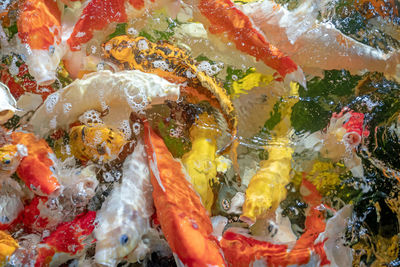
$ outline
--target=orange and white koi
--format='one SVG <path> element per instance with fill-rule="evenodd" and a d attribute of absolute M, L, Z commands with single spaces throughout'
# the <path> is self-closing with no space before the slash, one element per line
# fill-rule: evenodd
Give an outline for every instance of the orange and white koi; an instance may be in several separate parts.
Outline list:
<path fill-rule="evenodd" d="M 56 158 L 52 150 L 44 139 L 39 139 L 33 133 L 17 132 L 12 132 L 11 136 L 13 145 L 23 147 L 25 151 L 21 152 L 23 156 L 16 170 L 17 174 L 34 193 L 39 195 L 46 196 L 53 194 L 61 187 L 54 173 L 54 163 L 52 158 Z"/>
<path fill-rule="evenodd" d="M 305 78 L 302 71 L 291 58 L 282 52 L 279 47 L 268 42 L 264 34 L 257 29 L 255 24 L 250 20 L 248 16 L 244 13 L 229 0 L 190 0 L 185 1 L 197 7 L 201 15 L 198 19 L 208 26 L 209 31 L 214 34 L 225 35 L 227 39 L 235 44 L 237 49 L 254 57 L 258 60 L 262 61 L 268 66 L 276 70 L 281 77 L 287 80 L 293 80 L 305 85 Z"/>
<path fill-rule="evenodd" d="M 312 73 L 317 73 L 321 70 L 342 69 L 346 69 L 353 73 L 361 72 L 366 69 L 370 71 L 376 71 L 395 76 L 397 67 L 400 62 L 400 54 L 397 52 L 386 54 L 380 50 L 361 43 L 343 34 L 335 28 L 333 24 L 328 22 L 318 22 L 317 17 L 319 13 L 319 1 L 311 0 L 307 0 L 294 11 L 289 11 L 284 7 L 271 0 L 266 0 L 258 2 L 242 5 L 242 10 L 267 37 L 268 41 L 273 45 L 277 46 L 282 52 L 289 56 L 296 62 L 306 71 Z"/>
<path fill-rule="evenodd" d="M 202 205 L 199 197 L 191 187 L 182 169 L 182 164 L 174 159 L 162 139 L 150 127 L 147 121 L 144 124 L 144 130 L 145 142 L 151 174 L 151 182 L 153 186 L 153 195 L 158 221 L 160 222 L 161 228 L 171 248 L 182 264 L 188 266 L 225 266 L 224 260 L 212 235 L 213 230 L 211 222 L 204 207 Z"/>
<path fill-rule="evenodd" d="M 59 258 L 65 261 L 72 258 L 78 257 L 84 250 L 87 245 L 89 245 L 88 238 L 92 233 L 95 227 L 95 222 L 96 212 L 92 211 L 87 211 L 89 212 L 79 214 L 76 218 L 69 222 L 62 222 L 49 236 L 44 238 L 42 242 L 36 247 L 37 254 L 34 265 L 35 267 L 44 266 L 48 266 L 51 264 L 60 264 L 64 262 L 57 263 L 53 262 Z"/>
<path fill-rule="evenodd" d="M 229 266 L 245 267 L 250 266 L 256 261 L 266 264 L 268 266 L 279 266 L 300 265 L 309 263 L 313 254 L 319 255 L 319 267 L 330 263 L 327 259 L 323 246 L 326 240 L 319 242 L 315 242 L 320 233 L 324 232 L 326 226 L 324 212 L 325 208 L 321 203 L 322 197 L 313 185 L 304 178 L 301 187 L 301 192 L 305 200 L 310 205 L 309 213 L 306 218 L 305 225 L 305 231 L 290 250 L 288 244 L 275 244 L 257 239 L 248 235 L 242 233 L 235 229 L 226 231 L 220 241 L 220 245 L 223 251 Z"/>
<path fill-rule="evenodd" d="M 26 62 L 29 67 L 29 71 L 39 85 L 48 85 L 54 82 L 56 78 L 56 69 L 60 61 L 64 54 L 64 50 L 61 45 L 61 23 L 62 7 L 60 8 L 56 1 L 42 0 L 25 0 L 20 2 L 19 8 L 20 12 L 17 23 L 18 31 L 18 36 L 25 47 Z"/>

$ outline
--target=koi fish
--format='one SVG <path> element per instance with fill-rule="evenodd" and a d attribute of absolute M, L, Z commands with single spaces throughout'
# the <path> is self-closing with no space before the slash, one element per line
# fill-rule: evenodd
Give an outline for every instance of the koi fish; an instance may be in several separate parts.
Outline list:
<path fill-rule="evenodd" d="M 16 170 L 16 172 L 20 178 L 24 181 L 28 188 L 32 190 L 36 194 L 44 196 L 47 196 L 56 192 L 60 187 L 60 185 L 52 170 L 54 170 L 54 163 L 52 158 L 56 158 L 52 150 L 44 139 L 38 139 L 33 133 L 16 132 L 12 132 L 11 136 L 13 145 L 18 146 L 22 145 L 25 150 L 22 158 Z"/>
<path fill-rule="evenodd" d="M 297 101 L 298 91 L 299 85 L 292 83 L 290 95 L 295 97 L 289 98 L 282 110 L 283 113 L 281 122 L 274 127 L 276 137 L 273 138 L 273 143 L 267 148 L 269 159 L 260 162 L 260 168 L 257 172 L 251 179 L 246 192 L 246 199 L 243 208 L 243 212 L 241 216 L 241 220 L 245 221 L 252 225 L 258 218 L 266 217 L 269 210 L 275 210 L 278 206 L 280 202 L 286 198 L 286 190 L 285 186 L 290 182 L 291 163 L 293 150 L 290 145 L 289 134 L 291 124 L 290 121 L 291 110 L 293 106 Z"/>
<path fill-rule="evenodd" d="M 41 233 L 45 230 L 52 230 L 60 223 L 75 217 L 77 213 L 85 209 L 89 201 L 95 194 L 95 190 L 98 184 L 93 165 L 89 165 L 84 168 L 76 168 L 73 163 L 67 161 L 58 164 L 55 173 L 60 183 L 61 187 L 59 196 L 53 197 L 35 196 L 29 204 L 25 206 L 22 217 L 22 221 L 26 229 L 32 232 L 37 232 Z M 68 160 L 74 160 L 72 157 Z"/>
<path fill-rule="evenodd" d="M 254 57 L 258 60 L 262 61 L 268 66 L 276 70 L 283 79 L 296 81 L 305 85 L 305 78 L 302 71 L 290 57 L 281 52 L 279 48 L 269 43 L 263 33 L 259 31 L 250 19 L 229 0 L 219 0 L 215 1 L 203 0 L 191 0 L 187 3 L 197 7 L 201 15 L 198 19 L 208 26 L 209 31 L 213 34 L 223 35 L 227 39 L 235 44 L 237 49 Z M 204 20 L 201 16 L 205 18 Z"/>
<path fill-rule="evenodd" d="M 0 230 L 7 230 L 14 226 L 15 224 L 19 222 L 20 217 L 24 209 L 24 206 L 22 200 L 23 195 L 22 190 L 19 184 L 15 181 L 10 178 L 0 181 Z"/>
<path fill-rule="evenodd" d="M 189 102 L 198 102 L 204 100 L 208 101 L 211 105 L 220 110 L 227 122 L 232 136 L 236 138 L 237 124 L 237 116 L 231 100 L 224 89 L 219 86 L 217 82 L 202 71 L 196 66 L 195 61 L 185 50 L 167 43 L 153 43 L 143 37 L 131 38 L 125 35 L 112 38 L 102 46 L 106 57 L 119 64 L 121 69 L 125 69 L 128 65 L 130 69 L 137 69 L 149 73 L 153 73 L 173 83 L 182 84 L 188 84 L 181 87 L 181 92 Z"/>
<path fill-rule="evenodd" d="M 271 0 L 247 4 L 241 6 L 243 13 L 266 35 L 267 39 L 272 45 L 276 45 L 282 52 L 289 56 L 302 67 L 305 71 L 314 73 L 318 70 L 347 69 L 352 73 L 357 73 L 366 69 L 372 72 L 376 71 L 395 76 L 397 66 L 400 61 L 399 53 L 395 52 L 386 54 L 382 51 L 361 43 L 343 34 L 338 30 L 330 22 L 318 22 L 317 17 L 319 9 L 319 1 L 310 0 L 306 1 L 294 11 L 289 11 L 284 7 Z"/>
<path fill-rule="evenodd" d="M 10 257 L 19 246 L 16 240 L 13 239 L 10 235 L 3 231 L 0 231 L 0 265 L 3 266 L 3 265 L 6 261 L 8 257 Z"/>
<path fill-rule="evenodd" d="M 5 83 L 8 87 L 13 97 L 17 100 L 22 96 L 27 93 L 31 93 L 36 94 L 41 96 L 42 100 L 45 100 L 49 94 L 53 93 L 56 90 L 50 85 L 39 86 L 36 81 L 29 77 L 28 72 L 28 66 L 24 63 L 18 67 L 18 74 L 14 75 L 11 74 L 9 68 L 6 67 L 0 71 L 1 75 L 0 80 Z"/>
<path fill-rule="evenodd" d="M 9 120 L 14 114 L 17 109 L 16 101 L 12 95 L 11 94 L 7 86 L 0 82 L 0 125 L 3 124 Z"/>
<path fill-rule="evenodd" d="M 76 218 L 71 221 L 61 223 L 49 236 L 44 238 L 42 242 L 36 247 L 37 255 L 35 261 L 35 266 L 47 266 L 51 264 L 60 264 L 64 262 L 57 263 L 53 262 L 58 258 L 62 259 L 61 255 L 64 256 L 64 260 L 70 259 L 79 256 L 89 244 L 87 240 L 95 228 L 95 223 L 96 212 L 92 211 L 87 211 L 89 212 L 79 214 Z"/>
<path fill-rule="evenodd" d="M 153 213 L 152 187 L 150 181 L 150 171 L 148 167 L 147 158 L 143 142 L 139 141 L 135 148 L 134 152 L 125 159 L 123 166 L 123 175 L 121 184 L 116 186 L 110 195 L 103 204 L 101 209 L 97 214 L 97 218 L 98 224 L 94 231 L 96 239 L 96 248 L 95 261 L 99 264 L 106 266 L 116 266 L 123 258 L 129 254 L 136 254 L 128 258 L 134 262 L 142 259 L 150 250 L 148 245 L 142 240 L 151 229 L 150 224 L 150 218 Z"/>
<path fill-rule="evenodd" d="M 88 125 L 84 125 L 72 127 L 69 134 L 70 138 L 70 143 L 71 153 L 78 159 L 82 161 L 88 161 L 88 160 L 105 162 L 106 161 L 110 161 L 116 158 L 121 151 L 123 147 L 127 142 L 122 132 L 116 131 L 101 124 L 90 124 Z"/>
<path fill-rule="evenodd" d="M 26 51 L 26 62 L 29 67 L 29 71 L 39 85 L 48 85 L 54 82 L 56 78 L 55 74 L 57 66 L 64 54 L 63 48 L 61 45 L 61 19 L 62 11 L 56 1 L 38 0 L 25 0 L 20 2 L 19 8 L 20 12 L 17 22 L 18 32 L 18 36 L 25 47 Z"/>
<path fill-rule="evenodd" d="M 195 65 L 195 60 L 189 56 L 187 52 L 182 49 L 167 43 L 153 43 L 143 37 L 132 38 L 122 35 L 113 38 L 103 45 L 105 55 L 119 64 L 122 70 L 128 66 L 133 69 L 138 69 L 149 73 L 153 73 L 171 82 L 181 84 L 188 84 L 181 87 L 181 91 L 188 101 L 198 103 L 199 101 L 206 100 L 213 106 L 221 111 L 228 125 L 231 136 L 231 143 L 223 151 L 219 151 L 220 154 L 230 150 L 234 168 L 239 173 L 236 150 L 238 145 L 237 136 L 237 131 L 238 123 L 236 111 L 230 98 L 222 87 L 212 78 Z"/>
<path fill-rule="evenodd" d="M 129 18 L 137 18 L 143 15 L 148 10 L 152 10 L 162 6 L 168 6 L 169 3 L 174 1 L 164 0 L 107 0 L 90 0 L 83 10 L 81 16 L 75 25 L 71 35 L 67 42 L 72 51 L 76 51 L 80 50 L 82 45 L 92 39 L 95 32 L 103 30 L 110 24 L 115 23 L 122 23 L 127 22 Z"/>
<path fill-rule="evenodd" d="M 171 248 L 182 264 L 189 266 L 225 266 L 224 260 L 219 250 L 218 246 L 214 241 L 211 235 L 213 231 L 211 222 L 204 207 L 202 205 L 200 199 L 191 187 L 182 169 L 182 165 L 174 159 L 163 141 L 150 127 L 148 122 L 144 122 L 144 131 L 145 141 L 151 175 L 151 182 L 153 186 L 153 195 L 158 221 L 160 222 L 161 228 Z"/>
<path fill-rule="evenodd" d="M 240 230 L 232 229 L 227 230 L 220 241 L 220 245 L 223 251 L 229 266 L 241 267 L 250 266 L 256 262 L 264 263 L 268 266 L 279 266 L 300 265 L 310 263 L 311 255 L 315 254 L 319 256 L 319 266 L 323 266 L 330 263 L 327 258 L 323 248 L 325 240 L 315 243 L 320 233 L 324 232 L 326 224 L 325 223 L 323 209 L 320 205 L 322 197 L 313 185 L 305 180 L 303 180 L 302 189 L 306 202 L 310 205 L 309 213 L 306 218 L 305 227 L 305 231 L 296 242 L 290 250 L 288 244 L 275 244 L 258 239 L 242 233 Z"/>
<path fill-rule="evenodd" d="M 217 150 L 217 138 L 220 134 L 215 121 L 212 116 L 211 116 L 206 113 L 202 113 L 196 120 L 195 124 L 190 129 L 190 133 L 192 144 L 191 150 L 182 156 L 182 162 L 191 179 L 191 182 L 195 190 L 200 196 L 203 204 L 207 211 L 211 214 L 211 208 L 214 202 L 214 196 L 211 185 L 216 182 L 217 168 L 216 154 Z"/>
<path fill-rule="evenodd" d="M 112 73 L 109 71 L 102 71 L 87 75 L 82 80 L 76 80 L 66 87 L 54 93 L 47 98 L 43 105 L 38 108 L 28 123 L 33 126 L 33 131 L 40 136 L 47 136 L 51 130 L 58 128 L 68 130 L 70 124 L 76 122 L 82 114 L 89 110 L 105 111 L 109 110 L 108 114 L 102 118 L 105 124 L 114 129 L 128 129 L 129 119 L 131 112 L 141 113 L 146 109 L 156 104 L 160 104 L 167 100 L 177 101 L 179 94 L 179 90 L 180 86 L 169 82 L 153 74 L 148 74 L 137 70 L 131 71 L 123 71 L 116 73 Z"/>
<path fill-rule="evenodd" d="M 0 180 L 4 180 L 4 178 L 7 178 L 11 176 L 16 170 L 21 161 L 21 160 L 24 155 L 24 149 L 22 145 L 4 144 L 6 145 L 1 146 L 0 149 Z"/>

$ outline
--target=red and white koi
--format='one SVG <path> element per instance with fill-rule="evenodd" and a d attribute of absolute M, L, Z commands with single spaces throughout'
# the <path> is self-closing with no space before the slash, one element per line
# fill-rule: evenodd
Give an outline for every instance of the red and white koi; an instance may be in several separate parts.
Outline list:
<path fill-rule="evenodd" d="M 87 246 L 90 245 L 89 238 L 95 227 L 95 222 L 96 212 L 92 211 L 87 211 L 89 212 L 79 214 L 76 218 L 71 221 L 61 223 L 49 236 L 44 238 L 42 242 L 36 247 L 37 254 L 34 266 L 47 266 L 55 264 L 60 264 L 70 259 L 79 257 L 84 251 Z"/>
<path fill-rule="evenodd" d="M 63 162 L 59 162 L 56 166 L 55 174 L 60 183 L 60 194 L 56 197 L 35 196 L 29 204 L 25 206 L 22 218 L 22 222 L 27 230 L 35 232 L 42 232 L 45 230 L 53 230 L 57 225 L 63 221 L 73 218 L 86 207 L 89 201 L 95 194 L 95 190 L 98 185 L 98 182 L 96 178 L 96 173 L 93 165 L 89 165 L 82 169 L 80 168 L 76 168 L 72 162 L 74 158 L 70 158 Z"/>

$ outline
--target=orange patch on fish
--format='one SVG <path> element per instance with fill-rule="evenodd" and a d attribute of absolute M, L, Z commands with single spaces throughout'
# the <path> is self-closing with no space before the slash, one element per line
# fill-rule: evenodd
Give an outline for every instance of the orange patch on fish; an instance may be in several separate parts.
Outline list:
<path fill-rule="evenodd" d="M 11 135 L 13 144 L 16 145 L 20 144 L 25 146 L 27 150 L 27 156 L 23 157 L 17 169 L 17 174 L 31 190 L 40 195 L 49 195 L 55 192 L 60 186 L 57 179 L 54 175 L 51 169 L 53 168 L 54 162 L 50 159 L 49 155 L 53 154 L 55 156 L 53 152 L 44 139 L 38 139 L 33 133 L 13 132 Z"/>
<path fill-rule="evenodd" d="M 147 122 L 144 122 L 145 141 L 151 173 L 151 182 L 154 188 L 153 195 L 158 219 L 161 225 L 162 230 L 173 252 L 175 252 L 184 265 L 191 266 L 225 266 L 224 260 L 217 245 L 211 235 L 212 231 L 212 225 L 205 209 L 202 205 L 199 196 L 195 193 L 182 170 L 182 164 L 174 159 L 162 139 L 152 130 Z"/>
<path fill-rule="evenodd" d="M 278 72 L 283 78 L 288 74 L 297 70 L 298 68 L 296 64 L 287 56 L 280 52 L 278 48 L 268 43 L 263 36 L 256 29 L 251 21 L 243 12 L 236 8 L 234 4 L 229 0 L 217 0 L 213 1 L 205 0 L 200 0 L 198 7 L 202 15 L 208 19 L 211 25 L 210 30 L 213 33 L 217 34 L 226 33 L 231 41 L 235 43 L 237 49 L 250 55 L 255 57 L 257 60 L 261 60 L 268 66 L 278 71 Z"/>
<path fill-rule="evenodd" d="M 56 43 L 60 43 L 60 36 L 59 38 L 61 27 L 61 12 L 58 7 L 57 2 L 52 0 L 26 0 L 20 2 L 20 14 L 17 23 L 18 31 L 18 35 L 23 43 L 25 43 L 29 45 L 31 49 L 46 50 Z"/>

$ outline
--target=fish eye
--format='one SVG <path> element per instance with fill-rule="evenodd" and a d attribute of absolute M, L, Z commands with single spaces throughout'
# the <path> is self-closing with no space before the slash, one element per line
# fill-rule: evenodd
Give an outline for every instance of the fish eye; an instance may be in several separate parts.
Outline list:
<path fill-rule="evenodd" d="M 129 241 L 129 237 L 125 234 L 124 234 L 120 236 L 120 242 L 123 246 L 124 245 Z"/>

